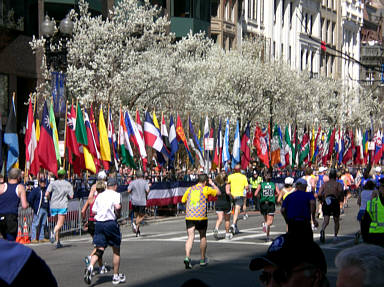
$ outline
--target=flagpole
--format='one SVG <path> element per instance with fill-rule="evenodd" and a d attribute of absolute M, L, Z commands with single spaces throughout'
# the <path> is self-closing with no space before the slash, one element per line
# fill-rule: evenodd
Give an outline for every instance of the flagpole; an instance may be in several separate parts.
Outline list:
<path fill-rule="evenodd" d="M 65 122 L 64 139 L 64 150 L 63 163 L 62 168 L 65 169 L 65 162 L 66 156 L 65 158 L 66 146 L 67 128 L 67 119 L 68 105 L 68 101 L 66 101 L 66 105 L 65 118 Z"/>

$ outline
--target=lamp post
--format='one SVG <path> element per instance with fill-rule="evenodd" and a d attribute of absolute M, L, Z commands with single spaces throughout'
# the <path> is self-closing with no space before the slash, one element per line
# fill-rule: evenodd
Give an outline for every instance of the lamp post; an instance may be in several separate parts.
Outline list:
<path fill-rule="evenodd" d="M 41 32 L 45 39 L 45 49 L 46 61 L 47 69 L 50 70 L 52 66 L 54 71 L 64 72 L 65 74 L 67 67 L 67 41 L 71 38 L 74 24 L 70 19 L 68 14 L 60 23 L 58 30 L 56 27 L 55 21 L 50 19 L 48 15 L 46 15 L 44 20 L 41 25 Z"/>

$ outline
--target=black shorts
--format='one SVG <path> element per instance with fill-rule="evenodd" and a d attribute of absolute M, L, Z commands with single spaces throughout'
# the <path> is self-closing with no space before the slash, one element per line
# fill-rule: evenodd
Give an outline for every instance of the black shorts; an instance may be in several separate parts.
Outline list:
<path fill-rule="evenodd" d="M 145 215 L 145 212 L 146 206 L 142 206 L 134 205 L 132 207 L 133 210 L 136 214 Z"/>
<path fill-rule="evenodd" d="M 9 234 L 15 237 L 16 238 L 18 227 L 18 216 L 15 214 L 1 214 L 0 217 L 0 231 L 1 235 L 5 238 L 7 238 L 7 236 L 5 235 Z"/>
<path fill-rule="evenodd" d="M 262 215 L 273 215 L 275 211 L 275 203 L 267 201 L 260 203 L 260 211 Z"/>
<path fill-rule="evenodd" d="M 322 202 L 322 208 L 323 216 L 328 216 L 339 217 L 340 215 L 340 205 L 338 200 L 333 198 L 330 204 L 327 204 L 327 202 Z"/>
<path fill-rule="evenodd" d="M 95 221 L 92 221 L 88 220 L 88 233 L 93 237 L 95 233 Z"/>
<path fill-rule="evenodd" d="M 231 207 L 216 207 L 216 213 L 219 212 L 224 212 L 224 214 L 230 214 L 231 212 Z"/>
<path fill-rule="evenodd" d="M 208 220 L 204 219 L 206 220 L 186 220 L 186 228 L 188 229 L 192 227 L 195 227 L 196 230 L 201 231 L 206 231 L 207 229 L 207 224 Z"/>

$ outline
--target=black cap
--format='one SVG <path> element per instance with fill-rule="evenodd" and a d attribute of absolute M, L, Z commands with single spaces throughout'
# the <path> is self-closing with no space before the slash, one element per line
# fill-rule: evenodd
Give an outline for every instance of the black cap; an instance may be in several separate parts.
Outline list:
<path fill-rule="evenodd" d="M 276 238 L 269 247 L 266 255 L 252 259 L 250 262 L 249 267 L 251 271 L 259 270 L 269 265 L 286 268 L 292 268 L 302 263 L 307 263 L 312 264 L 320 269 L 325 275 L 327 271 L 327 266 L 324 254 L 319 246 L 314 241 L 303 242 L 294 237 L 285 234 Z"/>

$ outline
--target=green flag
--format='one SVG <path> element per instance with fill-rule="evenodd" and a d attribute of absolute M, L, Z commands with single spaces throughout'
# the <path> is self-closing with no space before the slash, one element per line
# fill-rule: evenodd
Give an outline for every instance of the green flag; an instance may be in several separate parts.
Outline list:
<path fill-rule="evenodd" d="M 61 165 L 61 159 L 58 140 L 58 134 L 55 119 L 52 102 L 51 102 L 49 114 L 49 118 L 51 129 L 52 129 L 54 146 L 55 147 L 56 159 L 58 163 L 58 165 Z"/>
<path fill-rule="evenodd" d="M 289 158 L 291 161 L 292 164 L 294 162 L 293 158 L 294 150 L 293 152 L 294 148 L 293 145 L 291 141 L 290 128 L 286 124 L 284 139 L 290 150 L 289 153 L 290 154 Z M 288 166 L 291 163 L 287 163 Z"/>
<path fill-rule="evenodd" d="M 86 129 L 84 122 L 83 116 L 79 103 L 77 103 L 76 122 L 76 126 L 75 131 L 76 139 L 78 143 L 87 146 L 88 144 L 88 140 L 87 136 Z"/>
<path fill-rule="evenodd" d="M 299 167 L 302 165 L 305 160 L 306 158 L 307 160 L 310 150 L 310 143 L 309 136 L 306 129 L 305 129 L 301 145 L 300 153 L 299 158 Z"/>

